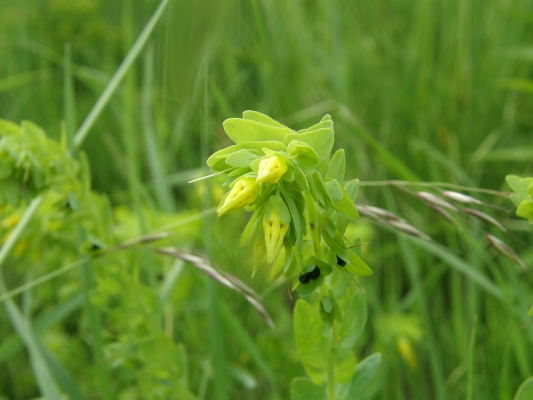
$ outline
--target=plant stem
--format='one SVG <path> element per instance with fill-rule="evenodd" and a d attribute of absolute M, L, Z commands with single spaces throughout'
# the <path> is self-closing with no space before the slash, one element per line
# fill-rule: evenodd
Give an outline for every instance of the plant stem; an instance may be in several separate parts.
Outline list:
<path fill-rule="evenodd" d="M 330 341 L 329 352 L 328 364 L 327 375 L 327 396 L 328 400 L 335 400 L 335 377 L 334 354 L 334 350 L 335 342 L 334 335 L 332 332 L 332 336 Z"/>

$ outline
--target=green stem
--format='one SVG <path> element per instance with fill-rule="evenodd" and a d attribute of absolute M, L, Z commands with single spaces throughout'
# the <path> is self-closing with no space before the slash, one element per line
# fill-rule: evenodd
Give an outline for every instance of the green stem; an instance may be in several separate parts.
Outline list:
<path fill-rule="evenodd" d="M 335 375 L 334 354 L 335 338 L 332 332 L 332 337 L 330 342 L 329 351 L 328 365 L 327 372 L 327 396 L 328 400 L 335 400 Z"/>
<path fill-rule="evenodd" d="M 472 400 L 474 397 L 475 372 L 476 354 L 476 332 L 478 316 L 475 314 L 472 331 L 470 339 L 469 350 L 469 362 L 467 392 L 467 400 Z"/>

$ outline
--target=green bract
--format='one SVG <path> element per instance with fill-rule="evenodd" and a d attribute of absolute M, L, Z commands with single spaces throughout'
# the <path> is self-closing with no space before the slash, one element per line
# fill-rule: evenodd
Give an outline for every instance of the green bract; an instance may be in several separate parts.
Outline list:
<path fill-rule="evenodd" d="M 218 211 L 220 215 L 247 205 L 246 209 L 254 212 L 242 235 L 241 244 L 253 239 L 255 246 L 262 248 L 268 263 L 282 265 L 283 271 L 294 279 L 293 287 L 306 296 L 322 285 L 324 278 L 330 274 L 337 263 L 337 257 L 341 257 L 346 263 L 342 268 L 355 275 L 367 275 L 372 272 L 350 247 L 352 243 L 344 237 L 344 231 L 349 220 L 359 218 L 354 202 L 357 193 L 358 179 L 344 184 L 345 164 L 344 150 L 339 150 L 330 158 L 334 142 L 333 121 L 329 115 L 324 116 L 319 123 L 306 129 L 295 131 L 256 111 L 245 111 L 242 118 L 232 118 L 225 121 L 223 126 L 228 136 L 235 144 L 213 154 L 207 161 L 213 172 L 222 172 L 229 175 L 232 189 L 222 201 Z M 236 204 L 232 199 L 236 196 L 235 189 L 243 181 L 254 188 L 249 191 L 258 191 L 256 196 L 249 197 L 249 202 Z"/>
<path fill-rule="evenodd" d="M 527 219 L 530 224 L 533 224 L 533 177 L 523 178 L 513 175 L 509 175 L 505 178 L 508 184 L 514 192 L 510 197 L 517 208 L 516 213 L 517 216 Z"/>

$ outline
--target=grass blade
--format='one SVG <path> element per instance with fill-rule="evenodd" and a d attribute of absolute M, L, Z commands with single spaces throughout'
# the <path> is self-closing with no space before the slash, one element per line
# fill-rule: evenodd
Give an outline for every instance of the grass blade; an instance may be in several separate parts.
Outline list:
<path fill-rule="evenodd" d="M 104 91 L 78 130 L 74 138 L 74 148 L 79 149 L 96 120 L 108 102 L 127 72 L 142 50 L 162 15 L 162 14 L 169 0 L 162 0 L 162 1 L 134 44 L 126 57 L 106 87 Z"/>

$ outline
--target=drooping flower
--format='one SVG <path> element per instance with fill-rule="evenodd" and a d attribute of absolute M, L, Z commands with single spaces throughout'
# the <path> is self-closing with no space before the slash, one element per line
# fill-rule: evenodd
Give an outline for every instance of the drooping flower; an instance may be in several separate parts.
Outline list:
<path fill-rule="evenodd" d="M 241 178 L 236 181 L 233 187 L 226 197 L 223 204 L 217 210 L 219 216 L 231 211 L 241 208 L 252 203 L 257 198 L 259 191 L 259 185 L 256 183 L 254 178 Z"/>
<path fill-rule="evenodd" d="M 274 262 L 277 258 L 281 250 L 283 243 L 283 241 L 289 227 L 289 224 L 284 224 L 275 210 L 273 210 L 268 218 L 263 218 L 263 226 L 267 255 L 268 264 Z"/>
<path fill-rule="evenodd" d="M 278 182 L 279 180 L 287 170 L 287 164 L 281 157 L 277 156 L 273 156 L 263 160 L 259 163 L 258 176 L 256 182 L 259 183 L 264 183 L 273 184 Z"/>

